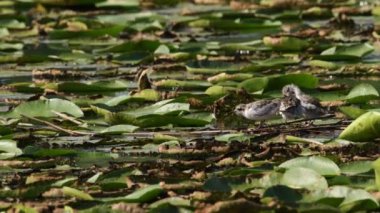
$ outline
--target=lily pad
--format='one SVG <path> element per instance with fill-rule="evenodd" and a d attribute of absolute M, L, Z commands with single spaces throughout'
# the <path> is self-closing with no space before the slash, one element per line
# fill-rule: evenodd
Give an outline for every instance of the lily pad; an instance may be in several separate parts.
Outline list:
<path fill-rule="evenodd" d="M 371 84 L 363 83 L 362 84 L 356 85 L 349 93 L 346 97 L 346 100 L 351 103 L 366 103 L 371 100 L 378 99 L 379 99 L 379 94 L 375 87 L 374 88 Z"/>
<path fill-rule="evenodd" d="M 374 47 L 368 43 L 364 43 L 362 44 L 357 44 L 345 46 L 335 46 L 328 49 L 322 52 L 320 56 L 316 56 L 315 58 L 328 61 L 350 60 L 358 60 L 365 56 L 373 51 L 374 51 Z"/>
<path fill-rule="evenodd" d="M 54 112 L 66 113 L 72 116 L 77 117 L 81 117 L 84 115 L 82 111 L 78 106 L 71 102 L 67 100 L 52 98 L 54 99 L 40 100 L 32 101 L 23 103 L 19 105 L 8 114 L 8 116 L 13 117 L 20 117 L 24 115 L 31 117 L 43 117 L 47 118 L 51 117 L 55 117 L 57 116 Z"/>
<path fill-rule="evenodd" d="M 311 169 L 300 167 L 294 167 L 296 168 L 291 168 L 286 171 L 283 176 L 281 180 L 281 184 L 285 185 L 291 188 L 300 189 L 306 189 L 310 190 L 321 189 L 327 189 L 328 185 L 326 179 L 318 173 L 315 171 Z"/>
<path fill-rule="evenodd" d="M 279 167 L 284 168 L 290 169 L 291 168 L 297 168 L 301 167 L 311 169 L 323 176 L 335 176 L 340 175 L 340 170 L 338 166 L 331 160 L 327 158 L 319 156 L 312 156 L 310 157 L 300 157 L 289 160 L 279 165 Z"/>
<path fill-rule="evenodd" d="M 376 138 L 380 138 L 380 112 L 367 112 L 359 117 L 355 120 L 347 127 L 343 130 L 343 131 L 339 136 L 339 138 L 356 142 L 365 141 L 370 141 Z"/>

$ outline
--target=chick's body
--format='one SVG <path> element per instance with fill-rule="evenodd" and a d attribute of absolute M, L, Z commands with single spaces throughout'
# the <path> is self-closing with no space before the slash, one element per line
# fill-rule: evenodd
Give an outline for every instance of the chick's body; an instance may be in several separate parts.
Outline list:
<path fill-rule="evenodd" d="M 258 121 L 263 121 L 271 119 L 277 115 L 279 111 L 280 103 L 281 101 L 278 99 L 275 99 L 271 100 L 263 100 L 257 101 L 247 104 L 241 104 L 236 107 L 234 111 L 238 115 L 240 115 L 248 119 Z"/>
<path fill-rule="evenodd" d="M 281 101 L 279 109 L 279 112 L 284 120 L 285 120 L 285 122 L 290 119 L 296 119 L 302 117 L 303 113 L 303 107 L 302 107 L 300 102 L 297 98 L 292 96 L 287 96 L 289 97 L 284 97 Z"/>
<path fill-rule="evenodd" d="M 299 100 L 301 108 L 302 116 L 307 119 L 319 117 L 325 114 L 326 114 L 326 110 L 322 107 L 319 100 L 313 97 L 303 93 L 300 89 L 300 88 L 295 85 L 291 84 L 293 85 L 288 85 L 283 88 L 282 92 L 284 97 L 294 97 Z"/>

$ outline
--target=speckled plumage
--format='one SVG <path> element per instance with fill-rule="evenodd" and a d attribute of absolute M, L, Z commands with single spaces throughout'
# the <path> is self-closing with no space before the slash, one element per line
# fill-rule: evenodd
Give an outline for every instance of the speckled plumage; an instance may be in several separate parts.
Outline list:
<path fill-rule="evenodd" d="M 313 118 L 319 117 L 325 114 L 326 114 L 326 112 L 321 105 L 318 99 L 303 93 L 300 88 L 295 85 L 291 84 L 292 85 L 287 85 L 283 88 L 282 92 L 284 97 L 293 97 L 297 98 L 300 102 L 303 117 L 308 119 Z"/>
<path fill-rule="evenodd" d="M 288 96 L 283 98 L 282 97 L 281 103 L 279 108 L 279 112 L 284 120 L 285 120 L 285 122 L 290 119 L 296 119 L 302 117 L 303 113 L 303 110 L 300 101 L 294 96 Z"/>
<path fill-rule="evenodd" d="M 238 115 L 240 115 L 248 119 L 258 121 L 263 121 L 271 119 L 277 115 L 278 115 L 280 104 L 280 99 L 275 99 L 271 100 L 263 100 L 257 101 L 247 104 L 241 104 L 235 107 L 235 108 L 234 112 Z"/>

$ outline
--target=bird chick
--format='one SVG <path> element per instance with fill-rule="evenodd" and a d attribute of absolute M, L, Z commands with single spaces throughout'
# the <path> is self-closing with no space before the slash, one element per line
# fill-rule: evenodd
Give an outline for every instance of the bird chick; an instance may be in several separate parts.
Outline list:
<path fill-rule="evenodd" d="M 274 99 L 272 100 L 261 100 L 246 104 L 240 104 L 236 106 L 234 111 L 236 115 L 240 115 L 246 118 L 247 119 L 256 121 L 260 121 L 260 127 L 264 121 L 267 120 L 274 118 L 279 112 L 279 109 L 281 100 L 279 99 Z"/>
<path fill-rule="evenodd" d="M 287 96 L 283 98 L 282 97 L 279 109 L 279 112 L 282 117 L 285 121 L 285 123 L 290 119 L 296 119 L 302 117 L 303 113 L 302 107 L 300 101 L 294 96 Z"/>
<path fill-rule="evenodd" d="M 326 110 L 322 107 L 319 100 L 302 92 L 300 88 L 293 84 L 289 84 L 291 85 L 287 85 L 282 89 L 282 93 L 284 97 L 294 97 L 300 101 L 300 103 L 302 111 L 302 116 L 307 119 L 316 118 L 326 114 Z"/>

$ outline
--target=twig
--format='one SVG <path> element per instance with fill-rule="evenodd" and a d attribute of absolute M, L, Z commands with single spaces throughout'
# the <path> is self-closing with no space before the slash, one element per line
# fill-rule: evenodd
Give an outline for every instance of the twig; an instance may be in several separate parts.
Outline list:
<path fill-rule="evenodd" d="M 58 112 L 53 110 L 52 112 L 58 116 L 65 120 L 67 120 L 78 125 L 82 125 L 83 123 L 75 119 L 74 118 L 67 115 L 63 113 Z"/>
<path fill-rule="evenodd" d="M 78 131 L 70 130 L 63 128 L 50 122 L 36 118 L 24 115 L 22 115 L 22 116 L 34 121 L 45 124 L 46 125 L 52 127 L 52 128 L 62 132 L 66 133 L 70 135 L 93 135 L 93 133 L 82 132 Z"/>

